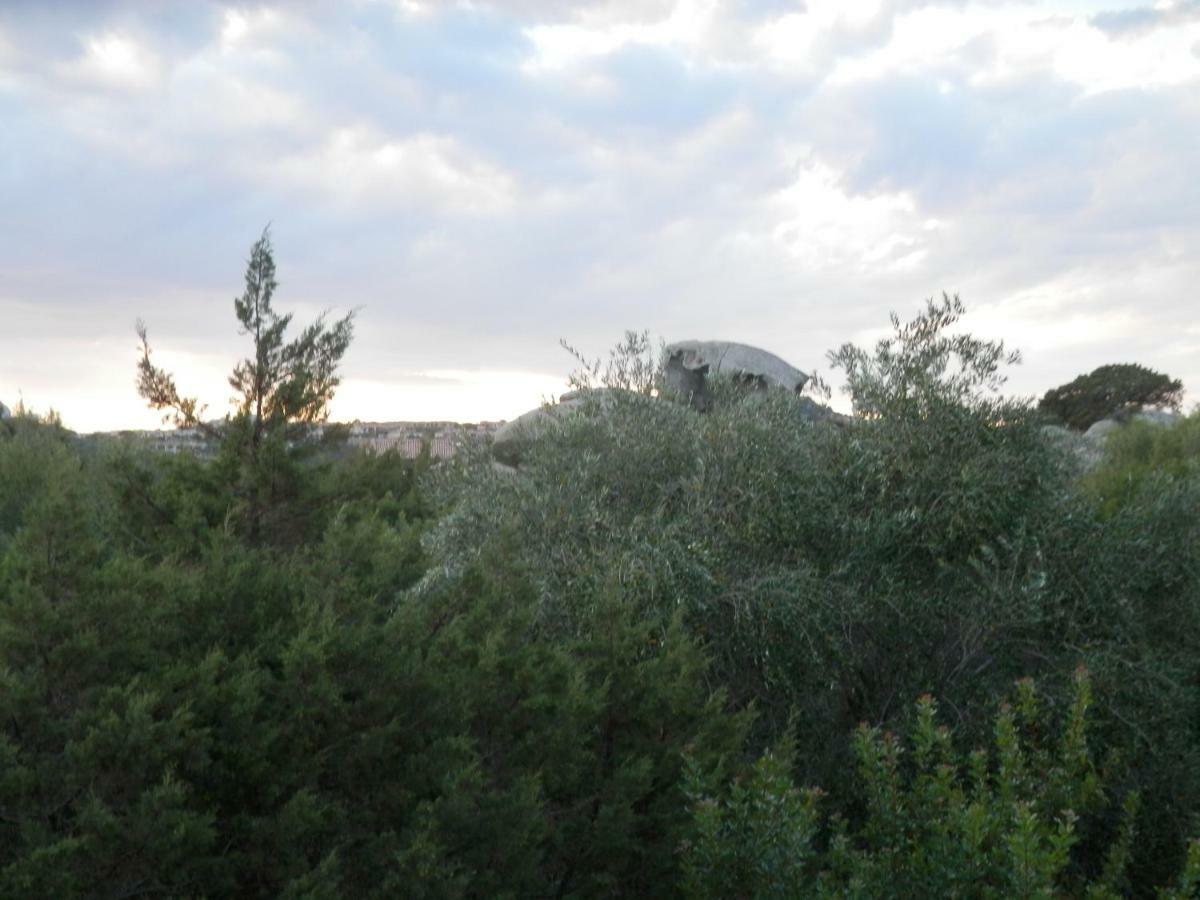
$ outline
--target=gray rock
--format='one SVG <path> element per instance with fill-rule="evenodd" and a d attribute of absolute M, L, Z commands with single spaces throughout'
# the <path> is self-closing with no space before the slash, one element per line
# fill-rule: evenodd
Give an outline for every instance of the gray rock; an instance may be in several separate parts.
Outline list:
<path fill-rule="evenodd" d="M 1109 418 L 1100 420 L 1091 425 L 1084 434 L 1085 437 L 1092 440 L 1101 440 L 1122 427 L 1120 422 L 1114 419 Z"/>
<path fill-rule="evenodd" d="M 1133 414 L 1132 419 L 1135 421 L 1143 421 L 1164 427 L 1171 427 L 1178 423 L 1180 416 L 1173 412 L 1165 410 L 1150 408 L 1144 408 Z"/>
<path fill-rule="evenodd" d="M 8 407 L 0 401 L 0 421 L 7 420 L 11 418 L 11 413 Z"/>
<path fill-rule="evenodd" d="M 668 345 L 665 349 L 664 380 L 666 385 L 688 399 L 697 409 L 706 409 L 710 401 L 706 378 L 711 375 L 721 374 L 729 376 L 753 389 L 779 387 L 795 392 L 800 392 L 810 377 L 777 356 L 759 348 L 744 344 L 722 341 L 683 341 Z"/>
<path fill-rule="evenodd" d="M 1048 440 L 1065 452 L 1074 456 L 1078 462 L 1081 471 L 1085 472 L 1095 467 L 1103 458 L 1102 440 L 1090 439 L 1083 434 L 1060 425 L 1043 425 L 1041 430 Z"/>
<path fill-rule="evenodd" d="M 492 452 L 496 459 L 508 466 L 518 465 L 527 445 L 548 429 L 555 426 L 563 414 L 578 404 L 572 403 L 553 405 L 546 405 L 533 409 L 502 425 L 494 432 L 492 440 Z"/>
<path fill-rule="evenodd" d="M 1085 436 L 1094 440 L 1099 440 L 1133 422 L 1144 422 L 1161 427 L 1171 427 L 1178 423 L 1180 415 L 1169 411 L 1152 408 L 1143 408 L 1135 411 L 1122 411 L 1109 418 L 1103 419 L 1095 423 L 1086 430 Z"/>
<path fill-rule="evenodd" d="M 557 403 L 545 405 L 529 411 L 506 423 L 494 432 L 492 442 L 493 455 L 501 463 L 510 467 L 518 466 L 529 443 L 560 423 L 565 416 L 582 408 L 589 402 L 597 402 L 606 405 L 612 402 L 614 389 L 599 388 L 589 391 L 573 391 L 562 394 Z"/>

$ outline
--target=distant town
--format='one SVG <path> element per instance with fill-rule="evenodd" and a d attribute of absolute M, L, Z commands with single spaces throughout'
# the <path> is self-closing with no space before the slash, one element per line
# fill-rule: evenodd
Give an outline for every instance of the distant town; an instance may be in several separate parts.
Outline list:
<path fill-rule="evenodd" d="M 431 459 L 447 459 L 453 457 L 462 443 L 482 439 L 494 433 L 504 422 L 461 423 L 438 421 L 434 422 L 356 422 L 349 425 L 348 445 L 383 452 L 393 450 L 404 458 L 415 459 L 427 448 Z M 186 453 L 202 457 L 212 455 L 216 450 L 214 443 L 200 428 L 166 428 L 159 430 L 121 431 L 96 433 L 91 437 L 134 440 L 144 443 L 149 449 L 168 454 Z"/>

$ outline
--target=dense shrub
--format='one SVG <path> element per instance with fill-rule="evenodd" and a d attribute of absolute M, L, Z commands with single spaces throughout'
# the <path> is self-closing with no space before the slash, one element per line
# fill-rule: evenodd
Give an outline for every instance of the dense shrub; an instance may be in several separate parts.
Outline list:
<path fill-rule="evenodd" d="M 863 724 L 855 736 L 857 814 L 851 820 L 824 815 L 822 791 L 797 789 L 790 775 L 790 746 L 763 755 L 742 778 L 712 793 L 699 766 L 689 768 L 694 829 L 683 849 L 685 894 L 696 898 L 884 897 L 1114 897 L 1124 895 L 1130 885 L 1126 869 L 1136 838 L 1135 815 L 1140 799 L 1131 792 L 1118 805 L 1107 793 L 1089 748 L 1086 728 L 1089 693 L 1086 673 L 1077 674 L 1074 700 L 1062 724 L 1047 721 L 1030 682 L 1020 682 L 1013 706 L 1004 705 L 996 718 L 991 752 L 958 753 L 950 730 L 937 724 L 933 698 L 920 698 L 908 740 Z M 1200 843 L 1193 842 L 1182 871 L 1161 897 L 1192 897 L 1200 884 Z M 1120 810 L 1118 827 L 1107 835 L 1094 816 L 1099 809 L 1116 804 Z"/>
<path fill-rule="evenodd" d="M 1084 478 L 1084 487 L 1109 515 L 1132 501 L 1145 490 L 1152 492 L 1168 490 L 1200 475 L 1200 410 L 1167 427 L 1144 421 L 1134 421 L 1106 437 L 1103 460 Z"/>
<path fill-rule="evenodd" d="M 81 444 L 55 424 L 17 416 L 0 431 L 0 896 L 391 896 L 802 895 L 1140 894 L 1200 870 L 1200 858 L 1185 859 L 1186 838 L 1200 832 L 1200 505 L 1193 418 L 1172 430 L 1129 429 L 1109 440 L 1106 460 L 1083 481 L 1029 404 L 1001 398 L 1004 347 L 953 333 L 962 305 L 945 297 L 869 351 L 846 346 L 833 355 L 858 416 L 815 420 L 809 401 L 718 381 L 703 415 L 657 391 L 648 339 L 636 335 L 580 378 L 581 408 L 529 439 L 517 471 L 496 467 L 485 446 L 426 471 L 426 463 L 298 443 L 270 463 L 283 485 L 251 490 L 239 435 L 213 461 L 147 456 L 133 445 Z M 996 722 L 996 700 L 1029 675 L 1039 683 L 1038 710 L 1027 687 Z M 1084 739 L 1079 664 L 1087 665 L 1095 698 Z M 958 743 L 934 724 L 933 694 Z M 992 744 L 993 753 L 963 757 L 953 747 Z"/>
<path fill-rule="evenodd" d="M 748 395 L 734 385 L 717 386 L 707 415 L 634 392 L 607 391 L 533 441 L 517 474 L 497 471 L 483 454 L 444 472 L 438 495 L 446 510 L 427 543 L 432 565 L 420 590 L 437 591 L 502 541 L 504 562 L 526 576 L 537 595 L 538 622 L 552 634 L 578 635 L 611 579 L 617 578 L 648 616 L 682 614 L 686 630 L 707 649 L 714 681 L 757 712 L 751 749 L 767 748 L 794 723 L 796 778 L 828 789 L 834 809 L 850 803 L 845 754 L 857 723 L 904 728 L 916 696 L 937 695 L 966 740 L 978 743 L 989 732 L 993 699 L 1017 678 L 1036 675 L 1054 704 L 1068 702 L 1072 671 L 1082 662 L 1093 668 L 1097 689 L 1096 729 L 1107 751 L 1124 760 L 1113 781 L 1154 801 L 1155 816 L 1142 814 L 1133 883 L 1149 883 L 1177 869 L 1189 817 L 1200 805 L 1195 724 L 1200 718 L 1197 672 L 1199 541 L 1185 489 L 1152 493 L 1119 523 L 1108 521 L 1077 483 L 1072 458 L 1044 434 L 1034 408 L 997 396 L 1008 355 L 1000 345 L 949 335 L 962 306 L 945 298 L 870 352 L 845 347 L 835 355 L 860 415 L 849 423 L 813 422 L 806 405 L 782 391 Z"/>
<path fill-rule="evenodd" d="M 741 703 L 756 703 L 765 740 L 797 710 L 811 742 L 798 757 L 818 775 L 840 768 L 838 746 L 859 720 L 887 721 L 905 708 L 904 697 L 934 690 L 965 711 L 1023 671 L 1047 614 L 1036 542 L 1066 485 L 1064 470 L 1027 410 L 983 396 L 1004 353 L 995 346 L 942 339 L 956 309 L 947 299 L 885 351 L 892 370 L 880 373 L 859 362 L 848 363 L 855 397 L 871 402 L 870 416 L 844 427 L 812 421 L 805 403 L 783 392 L 747 395 L 732 385 L 718 386 L 708 415 L 637 393 L 608 393 L 537 441 L 517 477 L 495 471 L 484 459 L 465 466 L 452 508 L 431 536 L 431 584 L 461 568 L 503 533 L 518 566 L 536 584 L 543 620 L 566 631 L 614 576 L 661 616 L 682 609 L 689 629 L 708 645 L 718 677 Z M 954 383 L 945 386 L 936 374 L 953 357 L 968 364 Z M 889 393 L 889 383 L 904 381 L 907 392 Z"/>
<path fill-rule="evenodd" d="M 0 544 L 0 896 L 118 897 L 140 892 L 176 896 L 469 896 L 592 895 L 625 886 L 649 894 L 677 879 L 676 847 L 688 822 L 682 787 L 685 749 L 718 768 L 742 746 L 746 721 L 709 682 L 706 659 L 678 621 L 645 612 L 617 580 L 607 586 L 573 637 L 563 637 L 540 626 L 537 595 L 505 556 L 482 560 L 449 591 L 400 601 L 424 565 L 410 464 L 394 456 L 344 458 L 331 472 L 311 468 L 319 508 L 332 508 L 320 534 L 298 551 L 250 545 L 208 521 L 205 504 L 237 498 L 205 490 L 220 464 L 100 451 L 87 464 L 54 432 L 32 428 L 0 443 L 0 471 L 17 473 L 36 461 L 57 466 L 53 481 L 12 480 L 23 497 L 2 497 L 7 514 Z"/>

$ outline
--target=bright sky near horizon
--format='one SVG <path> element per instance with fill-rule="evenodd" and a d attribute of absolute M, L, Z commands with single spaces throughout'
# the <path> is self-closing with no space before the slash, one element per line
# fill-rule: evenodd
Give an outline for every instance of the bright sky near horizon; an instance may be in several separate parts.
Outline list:
<path fill-rule="evenodd" d="M 158 361 L 220 413 L 229 393 L 224 377 L 246 349 L 232 314 L 250 244 L 271 221 L 280 283 L 275 305 L 303 322 L 324 310 L 360 309 L 334 419 L 506 419 L 561 391 L 573 364 L 559 338 L 598 356 L 632 328 L 666 339 L 729 339 L 759 345 L 832 382 L 824 352 L 846 341 L 871 343 L 885 331 L 890 309 L 906 318 L 943 290 L 963 296 L 969 330 L 1022 349 L 1025 363 L 1010 374 L 1012 393 L 1033 395 L 1107 362 L 1138 362 L 1200 386 L 1200 2 L 829 0 L 390 0 L 263 4 L 2 1 L 0 16 L 0 401 L 57 410 L 76 431 L 157 426 L 134 392 L 135 319 L 146 320 Z"/>

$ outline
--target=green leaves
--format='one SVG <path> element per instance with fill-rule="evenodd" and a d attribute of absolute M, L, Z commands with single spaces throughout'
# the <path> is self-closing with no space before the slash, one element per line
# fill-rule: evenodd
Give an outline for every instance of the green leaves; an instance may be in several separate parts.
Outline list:
<path fill-rule="evenodd" d="M 1082 486 L 1027 404 L 992 398 L 1009 355 L 999 345 L 954 333 L 962 305 L 945 297 L 873 350 L 839 350 L 860 417 L 814 422 L 806 401 L 783 391 L 746 393 L 717 380 L 705 415 L 657 394 L 650 344 L 632 333 L 607 364 L 587 367 L 579 409 L 530 439 L 518 472 L 498 471 L 484 447 L 428 470 L 391 454 L 327 453 L 299 439 L 324 415 L 351 323 L 317 321 L 288 342 L 289 318 L 274 312 L 275 267 L 266 234 L 254 248 L 236 313 L 255 350 L 234 371 L 240 407 L 222 423 L 216 459 L 164 458 L 76 441 L 53 425 L 18 416 L 0 432 L 0 894 L 19 896 L 601 896 L 1115 896 L 1174 881 L 1169 897 L 1189 896 L 1200 881 L 1200 850 L 1184 848 L 1200 804 L 1198 491 L 1191 426 L 1110 442 L 1108 464 Z M 197 419 L 143 347 L 147 393 Z"/>
<path fill-rule="evenodd" d="M 966 333 L 949 333 L 966 311 L 960 299 L 943 294 L 941 301 L 927 300 L 925 313 L 902 325 L 895 312 L 891 316 L 894 336 L 879 340 L 872 354 L 849 343 L 829 355 L 830 364 L 846 371 L 846 391 L 850 394 L 856 414 L 867 418 L 928 415 L 945 406 L 986 407 L 990 402 L 985 393 L 998 391 L 1006 380 L 1000 368 L 1020 362 L 1019 352 L 1005 350 L 1003 343 L 983 340 Z"/>
<path fill-rule="evenodd" d="M 335 371 L 353 336 L 353 312 L 327 327 L 324 315 L 308 326 L 291 342 L 285 344 L 284 337 L 293 317 L 276 313 L 271 302 L 277 285 L 269 230 L 265 230 L 253 247 L 247 267 L 245 292 L 235 302 L 235 309 L 242 333 L 253 337 L 254 355 L 238 363 L 229 379 L 230 386 L 238 393 L 238 415 L 249 418 L 253 424 L 252 442 L 255 447 L 269 433 L 289 424 L 302 427 L 325 421 L 328 404 L 339 381 Z M 303 434 L 302 429 L 288 433 L 293 438 Z"/>
<path fill-rule="evenodd" d="M 759 758 L 745 775 L 730 786 L 727 797 L 719 801 L 708 795 L 714 786 L 694 760 L 689 759 L 686 793 L 693 812 L 692 831 L 680 848 L 683 858 L 683 889 L 685 896 L 721 898 L 734 897 L 773 898 L 796 898 L 811 892 L 813 885 L 810 867 L 818 855 L 815 844 L 823 822 L 819 809 L 820 791 L 796 789 L 791 778 L 792 752 L 786 745 Z"/>
<path fill-rule="evenodd" d="M 236 364 L 228 380 L 235 393 L 236 410 L 220 426 L 204 421 L 197 399 L 181 395 L 172 375 L 153 364 L 145 325 L 139 320 L 137 328 L 143 349 L 138 365 L 138 391 L 153 409 L 164 410 L 177 427 L 198 428 L 219 445 L 227 478 L 237 497 L 232 508 L 252 543 L 295 543 L 304 524 L 296 521 L 304 485 L 296 467 L 315 426 L 327 420 L 328 406 L 339 383 L 337 369 L 352 340 L 354 311 L 329 326 L 323 315 L 288 343 L 284 339 L 293 317 L 274 311 L 275 266 L 268 228 L 252 247 L 245 275 L 245 291 L 233 302 L 241 333 L 253 339 L 252 354 Z"/>
<path fill-rule="evenodd" d="M 1038 410 L 1074 429 L 1084 431 L 1096 422 L 1127 410 L 1143 407 L 1162 408 L 1179 411 L 1184 386 L 1180 381 L 1137 364 L 1119 364 L 1102 366 L 1065 384 L 1047 391 L 1038 404 Z"/>
<path fill-rule="evenodd" d="M 1124 507 L 1153 502 L 1153 498 L 1184 489 L 1189 482 L 1194 483 L 1200 475 L 1200 410 L 1169 426 L 1137 421 L 1131 422 L 1105 438 L 1103 455 L 1098 464 L 1083 476 L 1082 485 L 1087 495 L 1094 500 L 1105 517 L 1111 517 Z"/>
<path fill-rule="evenodd" d="M 1076 675 L 1075 698 L 1065 721 L 1057 723 L 1043 713 L 1031 683 L 1018 684 L 1014 704 L 1003 706 L 997 718 L 992 751 L 960 755 L 947 728 L 937 725 L 937 709 L 931 697 L 919 699 L 908 739 L 863 724 L 853 740 L 858 769 L 854 789 L 861 801 L 851 819 L 828 819 L 818 806 L 819 793 L 797 789 L 790 776 L 789 753 L 767 752 L 724 791 L 712 787 L 694 765 L 689 771 L 689 796 L 693 818 L 692 832 L 683 847 L 686 891 L 691 897 L 997 897 L 1120 896 L 1130 855 L 1138 797 L 1128 794 L 1121 812 L 1121 825 L 1096 876 L 1082 863 L 1080 821 L 1103 812 L 1106 803 L 1085 737 L 1089 680 L 1082 670 Z"/>

